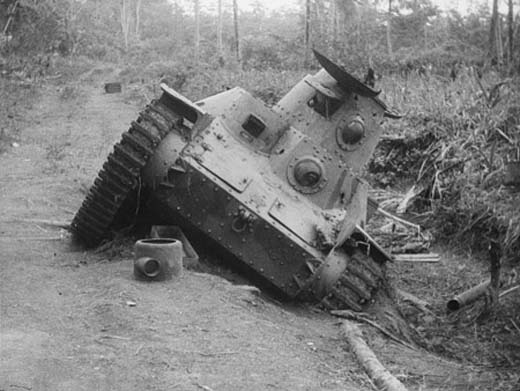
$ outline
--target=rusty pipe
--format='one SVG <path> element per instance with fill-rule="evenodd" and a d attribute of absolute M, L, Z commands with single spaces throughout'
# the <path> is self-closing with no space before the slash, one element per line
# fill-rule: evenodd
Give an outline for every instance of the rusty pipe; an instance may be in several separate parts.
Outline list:
<path fill-rule="evenodd" d="M 455 296 L 447 302 L 447 306 L 448 310 L 453 311 L 459 310 L 460 308 L 473 302 L 483 295 L 484 295 L 488 288 L 490 283 L 489 279 L 459 294 Z"/>

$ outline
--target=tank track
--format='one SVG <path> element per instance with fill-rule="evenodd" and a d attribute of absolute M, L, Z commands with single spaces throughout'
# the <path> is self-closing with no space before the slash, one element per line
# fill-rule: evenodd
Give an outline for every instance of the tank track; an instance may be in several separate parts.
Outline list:
<path fill-rule="evenodd" d="M 82 204 L 71 223 L 71 229 L 73 236 L 88 247 L 96 246 L 104 239 L 109 238 L 111 227 L 117 222 L 118 212 L 129 195 L 139 189 L 141 170 L 151 157 L 162 140 L 168 133 L 176 128 L 181 118 L 170 110 L 161 102 L 154 100 L 141 112 L 137 120 L 131 123 L 129 130 L 123 133 L 120 141 L 114 145 L 113 151 L 109 155 Z"/>
<path fill-rule="evenodd" d="M 375 295 L 385 280 L 385 266 L 375 260 L 366 252 L 357 247 L 351 250 L 347 267 L 326 296 L 321 300 L 321 304 L 328 309 L 351 309 L 358 312 L 362 311 L 371 303 L 375 300 Z"/>

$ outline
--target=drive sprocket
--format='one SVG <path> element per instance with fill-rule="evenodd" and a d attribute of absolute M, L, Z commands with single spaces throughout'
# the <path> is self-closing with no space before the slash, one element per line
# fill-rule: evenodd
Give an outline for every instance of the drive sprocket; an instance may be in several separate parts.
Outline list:
<path fill-rule="evenodd" d="M 326 296 L 320 303 L 328 309 L 351 309 L 355 311 L 361 311 L 375 300 L 375 296 L 386 279 L 385 274 L 385 264 L 377 261 L 371 256 L 369 251 L 365 251 L 359 247 L 348 249 L 349 261 L 346 268 Z"/>
<path fill-rule="evenodd" d="M 110 237 L 110 229 L 117 223 L 118 213 L 128 196 L 139 189 L 141 170 L 147 163 L 154 153 L 157 147 L 167 134 L 177 128 L 182 118 L 170 110 L 160 101 L 154 100 L 141 112 L 137 120 L 132 123 L 128 131 L 123 133 L 120 141 L 114 145 L 113 151 L 109 155 L 82 204 L 71 223 L 71 230 L 75 238 L 88 247 L 97 246 L 103 239 Z"/>

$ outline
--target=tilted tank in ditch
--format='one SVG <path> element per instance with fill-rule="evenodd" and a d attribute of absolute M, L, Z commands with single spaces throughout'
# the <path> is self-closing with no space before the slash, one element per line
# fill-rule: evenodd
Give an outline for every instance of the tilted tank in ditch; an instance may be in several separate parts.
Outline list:
<path fill-rule="evenodd" d="M 240 88 L 234 88 L 194 103 L 163 84 L 161 97 L 146 108 L 114 147 L 71 224 L 74 235 L 87 246 L 94 246 L 110 236 L 111 230 L 125 214 L 135 212 L 124 205 L 146 193 L 147 202 L 140 208 L 151 222 L 176 225 L 213 243 L 257 280 L 292 299 L 319 302 L 328 307 L 361 310 L 370 303 L 385 277 L 385 263 L 390 257 L 363 229 L 372 208 L 368 196 L 368 185 L 358 176 L 379 141 L 383 117 L 394 117 L 378 97 L 378 93 L 353 77 L 319 53 L 314 52 L 323 69 L 303 79 L 272 108 Z"/>

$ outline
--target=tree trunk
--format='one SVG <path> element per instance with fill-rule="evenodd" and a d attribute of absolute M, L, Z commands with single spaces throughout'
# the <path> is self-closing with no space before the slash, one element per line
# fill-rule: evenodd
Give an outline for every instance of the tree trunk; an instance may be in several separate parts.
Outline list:
<path fill-rule="evenodd" d="M 513 60 L 514 40 L 514 31 L 513 8 L 513 0 L 508 0 L 508 66 L 511 71 L 513 68 Z"/>
<path fill-rule="evenodd" d="M 174 38 L 175 42 L 178 47 L 182 46 L 184 41 L 184 35 L 185 27 L 184 29 L 183 11 L 179 4 L 177 0 L 175 0 L 173 5 L 175 6 L 174 13 L 174 24 L 172 27 L 172 34 Z"/>
<path fill-rule="evenodd" d="M 310 60 L 310 36 L 311 14 L 311 0 L 306 0 L 305 19 L 305 35 L 304 39 L 305 45 L 305 67 L 309 66 Z"/>
<path fill-rule="evenodd" d="M 392 43 L 391 36 L 391 30 L 392 10 L 392 0 L 388 0 L 388 13 L 386 31 L 386 37 L 388 54 L 391 58 L 393 55 Z"/>
<path fill-rule="evenodd" d="M 314 17 L 314 26 L 316 33 L 317 34 L 314 36 L 323 37 L 323 23 L 327 23 L 327 22 L 326 18 L 323 18 L 323 14 L 325 13 L 324 8 L 325 8 L 323 2 L 320 0 L 314 0 L 314 13 L 312 14 Z"/>
<path fill-rule="evenodd" d="M 222 38 L 223 30 L 223 24 L 222 5 L 222 1 L 224 0 L 218 0 L 218 15 L 217 36 L 217 45 L 218 59 L 220 66 L 224 65 L 223 44 L 223 36 Z"/>
<path fill-rule="evenodd" d="M 490 271 L 489 298 L 489 302 L 487 304 L 486 312 L 490 315 L 496 313 L 498 303 L 500 283 L 500 279 L 501 259 L 502 251 L 501 247 L 499 243 L 492 240 L 489 247 Z"/>
<path fill-rule="evenodd" d="M 335 47 L 337 40 L 338 33 L 337 18 L 337 13 L 338 15 L 336 0 L 331 1 L 330 20 L 330 26 L 329 26 L 331 33 L 331 41 L 333 46 Z"/>
<path fill-rule="evenodd" d="M 490 24 L 489 42 L 489 46 L 488 50 L 490 59 L 492 64 L 498 64 L 499 61 L 497 49 L 497 42 L 498 20 L 498 0 L 493 0 L 492 12 Z"/>
<path fill-rule="evenodd" d="M 129 33 L 130 19 L 128 11 L 128 5 L 127 0 L 121 0 L 120 3 L 120 16 L 121 28 L 123 36 L 124 41 L 125 53 L 128 49 L 129 39 Z"/>
<path fill-rule="evenodd" d="M 504 51 L 502 35 L 503 27 L 503 21 L 501 17 L 498 18 L 498 19 L 496 35 L 497 39 L 497 54 L 499 61 L 500 64 L 503 64 L 505 56 L 504 55 Z"/>
<path fill-rule="evenodd" d="M 238 63 L 241 68 L 242 66 L 241 62 L 240 43 L 239 30 L 238 11 L 238 7 L 237 0 L 233 0 L 233 10 L 234 24 L 235 42 L 236 58 Z"/>
<path fill-rule="evenodd" d="M 199 0 L 194 0 L 194 4 L 195 24 L 195 64 L 198 68 L 199 63 L 200 51 L 200 7 Z"/>
<path fill-rule="evenodd" d="M 141 10 L 141 6 L 142 0 L 136 0 L 135 15 L 135 35 L 137 39 L 139 39 L 140 29 L 140 22 Z"/>

